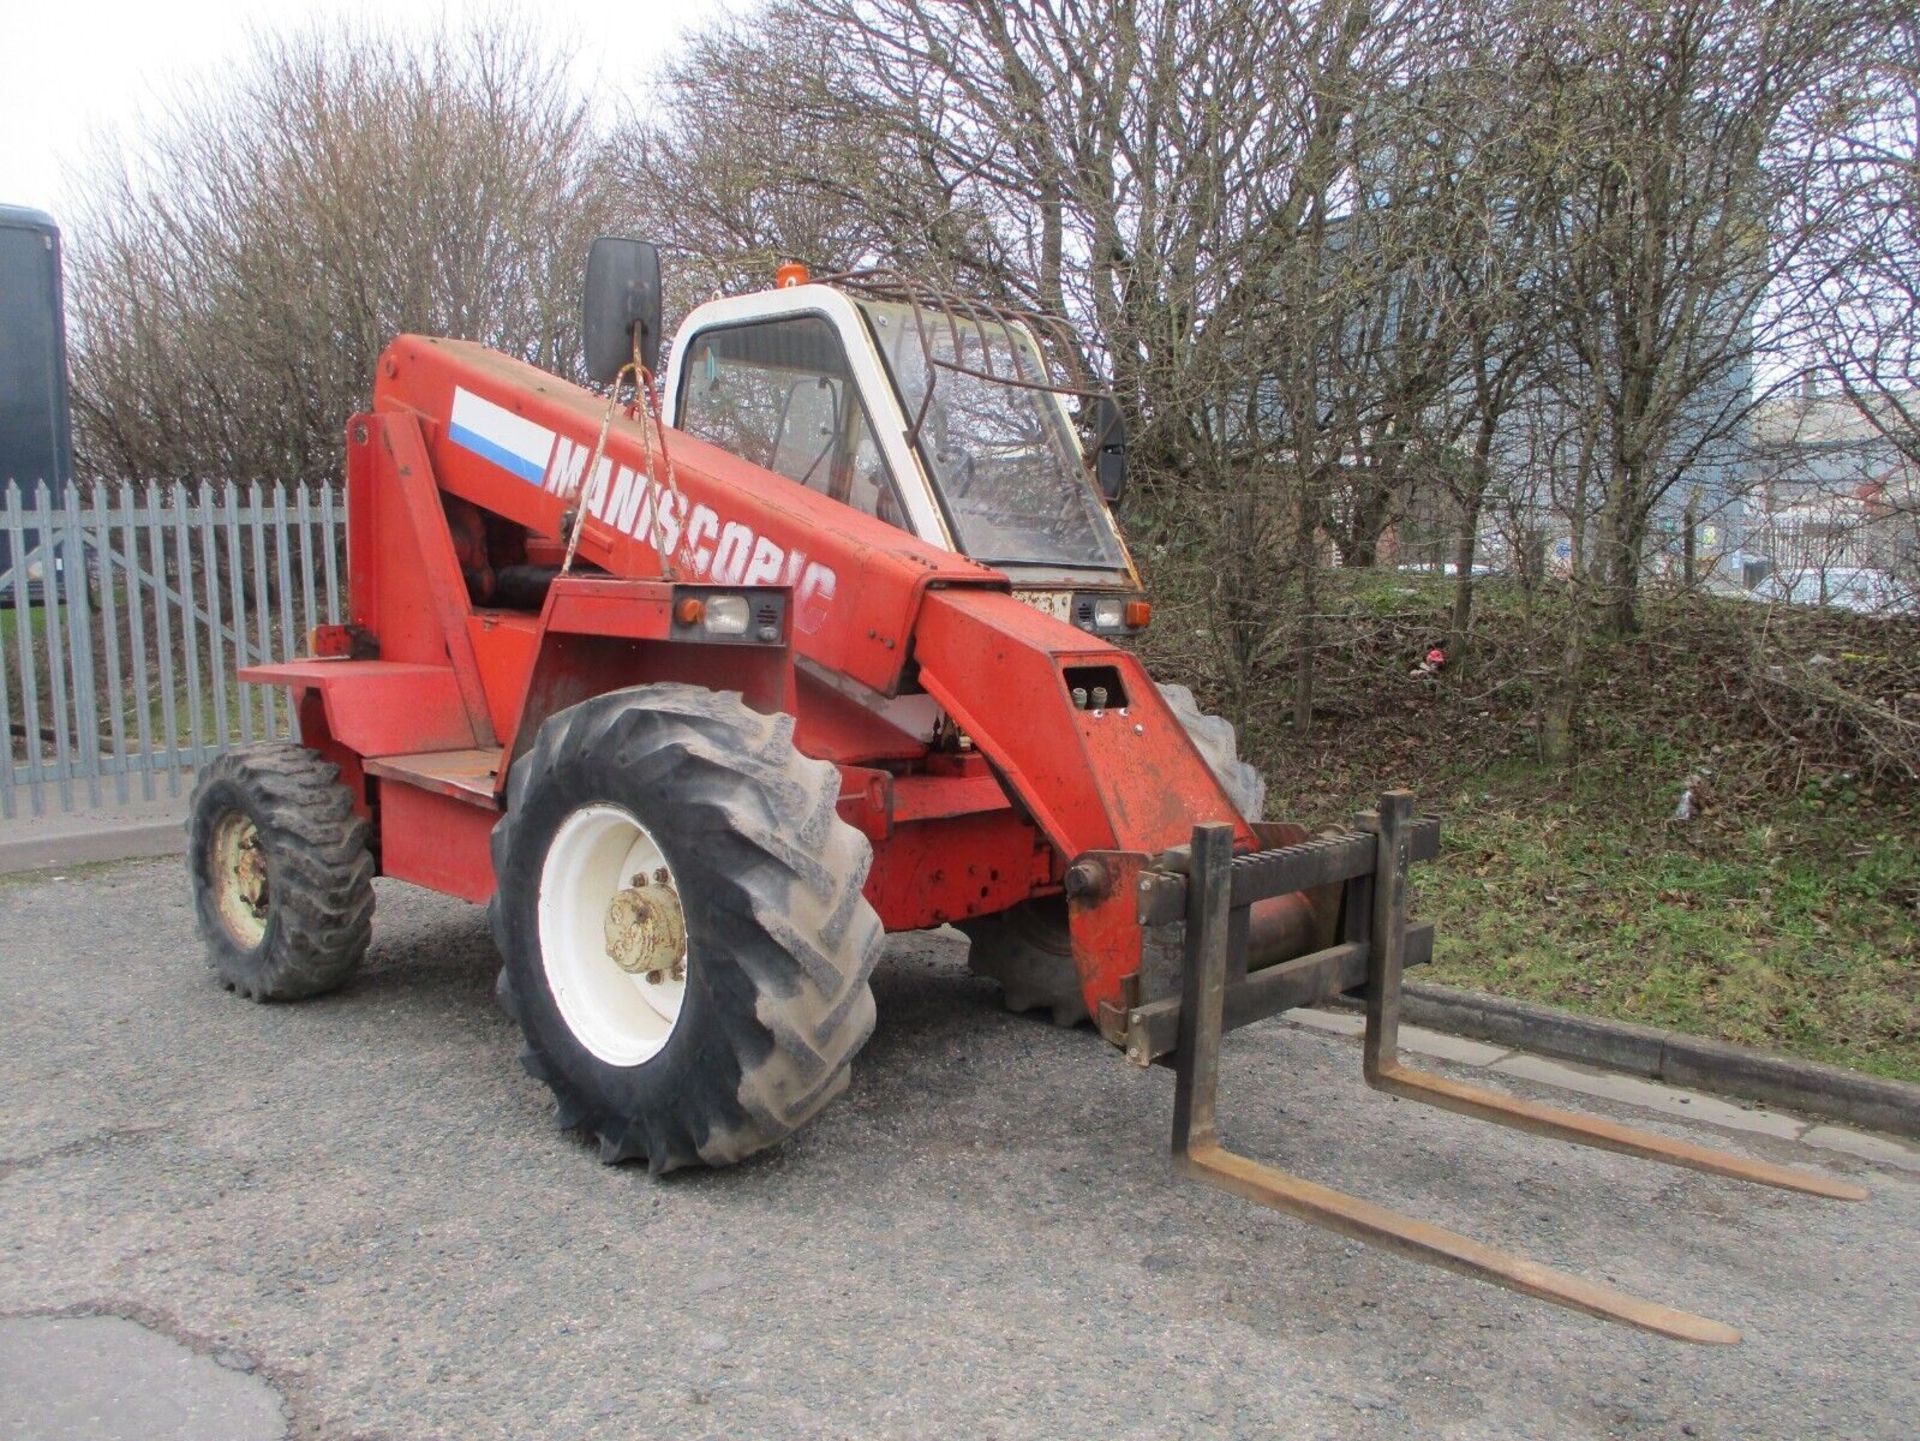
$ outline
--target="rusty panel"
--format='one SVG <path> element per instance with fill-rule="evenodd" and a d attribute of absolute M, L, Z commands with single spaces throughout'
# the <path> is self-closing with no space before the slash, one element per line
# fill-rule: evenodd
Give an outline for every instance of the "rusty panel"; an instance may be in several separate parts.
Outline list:
<path fill-rule="evenodd" d="M 517 720 L 540 641 L 539 621 L 534 617 L 521 614 L 481 611 L 470 617 L 466 625 L 479 666 L 495 736 L 510 736 Z"/>
<path fill-rule="evenodd" d="M 616 637 L 547 632 L 526 685 L 523 707 L 506 739 L 509 764 L 530 746 L 542 722 L 573 704 L 622 688 L 662 682 L 675 682 L 740 692 L 747 705 L 763 713 L 791 713 L 794 707 L 794 670 L 790 652 L 783 647 L 638 641 Z"/>
<path fill-rule="evenodd" d="M 494 790 L 501 754 L 497 747 L 368 758 L 364 764 L 365 774 L 398 781 L 492 811 L 496 809 Z"/>
<path fill-rule="evenodd" d="M 347 539 L 348 622 L 376 636 L 384 608 L 375 556 L 375 539 L 378 529 L 379 502 L 372 483 L 374 454 L 370 438 L 378 417 L 365 412 L 351 417 L 346 428 L 346 466 L 345 507 Z"/>
<path fill-rule="evenodd" d="M 389 505 L 396 497 L 403 509 L 405 525 L 391 527 L 380 541 L 378 563 L 389 576 L 406 573 L 409 584 L 424 582 L 428 613 L 438 634 L 429 643 L 428 659 L 445 658 L 450 664 L 478 744 L 495 742 L 478 664 L 467 628 L 471 608 L 443 502 L 418 423 L 411 415 L 382 415 L 374 431 L 376 490 Z M 384 624 L 393 627 L 397 620 L 390 607 Z M 409 615 L 408 625 L 421 626 L 423 617 Z M 382 633 L 382 653 L 404 658 L 388 649 Z"/>
<path fill-rule="evenodd" d="M 1135 917 L 1133 896 L 1148 857 L 1137 853 L 1110 852 L 1099 855 L 1096 889 L 1070 897 L 1069 918 L 1074 961 L 1089 1014 L 1102 1022 L 1103 1033 L 1107 1028 L 1105 1016 L 1125 1003 L 1128 980 L 1141 972 L 1145 934 Z"/>
<path fill-rule="evenodd" d="M 352 794 L 355 813 L 370 822 L 374 819 L 360 754 L 340 743 L 330 734 L 323 697 L 317 689 L 310 687 L 295 687 L 288 693 L 296 706 L 302 744 L 339 767 L 341 782 Z"/>
<path fill-rule="evenodd" d="M 893 810 L 892 789 L 895 777 L 889 772 L 879 768 L 842 764 L 838 766 L 840 774 L 840 791 L 836 810 L 842 820 L 867 836 L 876 848 L 891 838 Z"/>
<path fill-rule="evenodd" d="M 1027 899 L 1054 879 L 1052 852 L 1038 832 L 1005 809 L 981 814 L 896 827 L 888 839 L 875 843 L 873 864 L 864 891 L 888 930 L 920 929 L 1001 910 Z"/>
<path fill-rule="evenodd" d="M 1258 843 L 1148 676 L 1130 654 L 1001 594 L 971 590 L 934 592 L 926 599 L 916 640 L 922 682 L 972 737 L 1067 858 L 1092 850 L 1154 852 L 1187 843 L 1193 824 L 1216 819 L 1234 825 L 1237 847 L 1250 850 Z M 1128 704 L 1095 714 L 1073 706 L 1063 670 L 1080 666 L 1112 669 L 1123 684 Z"/>
<path fill-rule="evenodd" d="M 412 513 L 388 441 L 388 416 L 367 417 L 353 428 L 348 447 L 349 578 L 352 620 L 379 638 L 381 656 L 384 660 L 447 666 L 446 637 L 439 618 L 442 603 L 416 540 Z M 442 518 L 436 539 L 458 587 L 458 604 L 465 606 L 465 588 L 452 554 L 452 543 Z"/>
<path fill-rule="evenodd" d="M 806 668 L 797 670 L 797 720 L 795 744 L 806 755 L 839 763 L 853 763 L 889 760 L 916 760 L 927 754 L 928 745 L 836 691 Z"/>
<path fill-rule="evenodd" d="M 967 776 L 910 775 L 895 778 L 892 788 L 892 818 L 897 825 L 1009 808 L 1007 798 L 999 782 L 990 774 Z"/>
<path fill-rule="evenodd" d="M 896 775 L 882 768 L 841 763 L 840 817 L 878 843 L 888 840 L 897 826 L 999 812 L 1017 820 L 998 781 L 989 772 Z"/>
<path fill-rule="evenodd" d="M 1097 778 L 1120 849 L 1152 852 L 1185 842 L 1195 824 L 1222 820 L 1246 829 L 1212 771 L 1139 663 L 1130 655 L 1118 654 L 1108 661 L 1127 684 L 1130 704 L 1124 709 L 1068 709 L 1079 731 L 1084 766 Z M 1251 832 L 1236 836 L 1243 845 L 1255 844 Z"/>
<path fill-rule="evenodd" d="M 672 630 L 671 609 L 674 593 L 671 583 L 653 580 L 567 575 L 554 579 L 545 608 L 545 625 L 549 631 L 612 636 L 640 640 L 665 640 Z"/>

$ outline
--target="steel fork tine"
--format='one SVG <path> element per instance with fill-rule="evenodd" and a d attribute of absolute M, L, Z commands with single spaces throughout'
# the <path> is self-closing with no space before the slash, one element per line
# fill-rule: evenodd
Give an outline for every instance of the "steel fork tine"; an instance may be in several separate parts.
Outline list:
<path fill-rule="evenodd" d="M 1363 1049 L 1365 1077 L 1371 1086 L 1394 1095 L 1542 1135 L 1751 1182 L 1839 1200 L 1864 1201 L 1868 1193 L 1859 1186 L 1685 1142 L 1457 1082 L 1399 1064 L 1397 1052 L 1402 950 L 1407 920 L 1406 893 L 1412 799 L 1406 791 L 1383 795 L 1378 811 L 1365 819 L 1376 833 L 1376 863 L 1373 884 L 1367 1008 Z"/>
<path fill-rule="evenodd" d="M 1865 1188 L 1839 1180 L 1729 1153 L 1449 1080 L 1395 1063 L 1382 1065 L 1368 1080 L 1376 1089 L 1428 1105 L 1578 1144 L 1635 1156 L 1731 1178 L 1836 1200 L 1863 1201 L 1869 1196 Z"/>
<path fill-rule="evenodd" d="M 1607 1320 L 1616 1321 L 1669 1338 L 1699 1344 L 1738 1344 L 1741 1334 L 1725 1324 L 1587 1280 L 1261 1164 L 1207 1141 L 1176 1157 L 1176 1165 L 1184 1174 L 1290 1215 L 1402 1255 Z"/>

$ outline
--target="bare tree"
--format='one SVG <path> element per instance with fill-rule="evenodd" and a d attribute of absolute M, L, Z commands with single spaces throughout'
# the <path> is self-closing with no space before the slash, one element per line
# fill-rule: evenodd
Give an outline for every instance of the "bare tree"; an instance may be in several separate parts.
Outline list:
<path fill-rule="evenodd" d="M 1380 293 L 1381 233 L 1355 244 L 1351 213 L 1371 198 L 1356 177 L 1356 116 L 1387 124 L 1390 97 L 1443 58 L 1441 8 L 1421 0 L 1283 5 L 1276 0 L 1003 5 L 990 0 L 779 0 L 745 24 L 712 31 L 675 71 L 671 117 L 635 125 L 625 143 L 661 227 L 716 276 L 796 252 L 820 264 L 884 263 L 929 269 L 955 284 L 1074 318 L 1129 411 L 1144 493 L 1133 518 L 1145 551 L 1200 590 L 1230 707 L 1242 709 L 1256 680 L 1287 650 L 1294 656 L 1298 720 L 1311 716 L 1314 590 L 1332 501 L 1357 477 L 1392 496 L 1409 435 L 1433 383 L 1414 343 L 1368 353 L 1368 333 L 1410 341 L 1429 312 L 1376 305 L 1369 325 L 1354 322 Z M 1390 501 L 1345 507 L 1354 552 L 1371 558 L 1393 510 Z M 1382 231 L 1392 211 L 1373 203 Z"/>
<path fill-rule="evenodd" d="M 1673 486 L 1728 456 L 1752 401 L 1751 366 L 1756 347 L 1773 343 L 1761 303 L 1802 242 L 1800 233 L 1774 227 L 1805 179 L 1808 156 L 1798 137 L 1798 119 L 1847 78 L 1872 30 L 1864 9 L 1820 0 L 1691 0 L 1660 7 L 1621 7 L 1598 0 L 1544 0 L 1528 17 L 1529 52 L 1518 80 L 1540 101 L 1528 116 L 1538 162 L 1524 192 L 1550 257 L 1553 343 L 1563 351 L 1572 405 L 1595 407 L 1603 422 L 1597 474 L 1606 498 L 1592 558 L 1605 589 L 1604 619 L 1615 628 L 1632 628 L 1642 555 L 1652 514 Z"/>
<path fill-rule="evenodd" d="M 1920 470 L 1920 20 L 1905 12 L 1894 18 L 1882 43 L 1864 54 L 1855 85 L 1822 115 L 1812 146 L 1814 160 L 1796 222 L 1808 239 L 1795 273 L 1795 295 L 1809 321 L 1809 361 L 1847 396 L 1867 424 L 1914 470 Z"/>
<path fill-rule="evenodd" d="M 1506 13 L 1490 11 L 1479 17 L 1462 64 L 1441 77 L 1429 108 L 1435 141 L 1445 161 L 1433 166 L 1418 242 L 1445 273 L 1446 336 L 1455 370 L 1434 402 L 1430 427 L 1447 444 L 1450 463 L 1437 469 L 1457 526 L 1453 551 L 1454 591 L 1448 650 L 1457 659 L 1468 649 L 1481 537 L 1490 499 L 1527 509 L 1532 456 L 1543 439 L 1523 413 L 1523 402 L 1542 387 L 1540 315 L 1550 278 L 1545 271 L 1533 215 L 1518 201 L 1531 160 L 1523 112 L 1536 98 L 1515 85 L 1517 32 Z M 1531 536 L 1513 539 L 1506 548 L 1522 574 L 1533 561 Z"/>
<path fill-rule="evenodd" d="M 409 44 L 350 28 L 261 38 L 233 83 L 185 104 L 143 148 L 96 164 L 72 268 L 75 408 L 82 464 L 97 473 L 155 478 L 266 478 L 321 482 L 337 476 L 345 418 L 368 403 L 376 357 L 397 333 L 412 331 L 482 340 L 557 371 L 575 364 L 578 257 L 614 212 L 614 198 L 583 103 L 568 90 L 563 55 L 546 48 L 525 20 Z"/>
<path fill-rule="evenodd" d="M 693 37 L 662 75 L 667 103 L 628 113 L 612 144 L 617 179 L 653 237 L 673 256 L 666 280 L 677 310 L 711 295 L 765 286 L 778 264 L 794 259 L 826 272 L 881 266 L 908 269 L 966 289 L 1031 297 L 994 224 L 930 160 L 914 133 L 869 97 L 853 57 L 829 28 L 793 23 L 781 15 L 724 21 Z"/>

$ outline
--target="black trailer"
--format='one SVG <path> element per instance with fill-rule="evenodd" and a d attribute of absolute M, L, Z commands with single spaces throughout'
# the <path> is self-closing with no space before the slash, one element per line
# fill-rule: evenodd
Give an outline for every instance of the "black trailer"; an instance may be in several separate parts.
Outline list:
<path fill-rule="evenodd" d="M 0 493 L 8 480 L 18 484 L 24 501 L 30 499 L 43 482 L 57 502 L 72 483 L 71 434 L 59 230 L 52 218 L 37 210 L 0 205 Z M 7 531 L 0 527 L 0 577 L 8 577 L 13 563 Z M 0 583 L 0 607 L 13 603 L 13 586 Z M 41 576 L 31 575 L 31 590 L 37 598 Z"/>

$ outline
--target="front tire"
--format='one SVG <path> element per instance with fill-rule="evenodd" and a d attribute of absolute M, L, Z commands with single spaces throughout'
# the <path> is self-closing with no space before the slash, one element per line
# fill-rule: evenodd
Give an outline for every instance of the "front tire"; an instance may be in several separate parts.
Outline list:
<path fill-rule="evenodd" d="M 304 999 L 337 988 L 359 967 L 369 945 L 374 898 L 367 823 L 354 811 L 353 800 L 335 765 L 297 744 L 274 743 L 226 752 L 201 770 L 190 804 L 188 857 L 198 928 L 214 970 L 226 988 L 256 1001 Z"/>
<path fill-rule="evenodd" d="M 1056 1025 L 1073 1026 L 1089 1018 L 1073 957 L 1066 902 L 1062 898 L 1051 897 L 1022 903 L 1003 912 L 955 924 L 970 939 L 969 966 L 974 972 L 998 983 L 1005 1008 L 1016 1012 L 1045 1009 Z M 1267 786 L 1258 769 L 1239 758 L 1236 733 L 1230 720 L 1201 711 L 1189 687 L 1163 683 L 1158 689 L 1238 811 L 1248 821 L 1260 820 Z"/>
<path fill-rule="evenodd" d="M 1158 689 L 1244 820 L 1251 822 L 1262 820 L 1267 782 L 1256 767 L 1240 758 L 1234 724 L 1221 715 L 1201 711 L 1191 689 L 1178 684 L 1161 684 Z"/>
<path fill-rule="evenodd" d="M 507 811 L 492 835 L 496 890 L 489 919 L 503 959 L 498 994 L 525 1034 L 524 1066 L 553 1090 L 560 1124 L 597 1136 L 603 1161 L 644 1158 L 655 1173 L 694 1163 L 729 1164 L 782 1140 L 846 1088 L 852 1058 L 872 1032 L 875 1013 L 869 978 L 884 941 L 879 920 L 860 892 L 872 858 L 867 839 L 837 817 L 838 770 L 794 750 L 792 718 L 754 713 L 737 695 L 666 683 L 609 693 L 550 717 L 511 774 Z"/>

